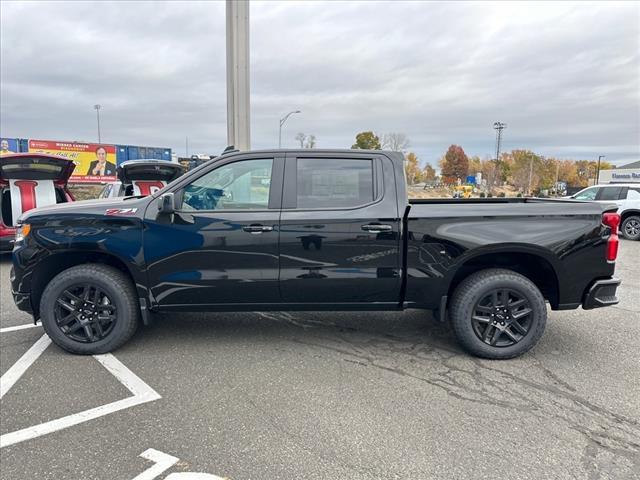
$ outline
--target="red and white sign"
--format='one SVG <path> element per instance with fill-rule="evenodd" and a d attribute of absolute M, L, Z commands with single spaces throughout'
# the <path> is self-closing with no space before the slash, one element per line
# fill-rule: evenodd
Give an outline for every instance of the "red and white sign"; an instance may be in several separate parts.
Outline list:
<path fill-rule="evenodd" d="M 10 180 L 10 189 L 12 213 L 14 225 L 21 214 L 34 208 L 56 204 L 56 198 L 53 180 Z"/>

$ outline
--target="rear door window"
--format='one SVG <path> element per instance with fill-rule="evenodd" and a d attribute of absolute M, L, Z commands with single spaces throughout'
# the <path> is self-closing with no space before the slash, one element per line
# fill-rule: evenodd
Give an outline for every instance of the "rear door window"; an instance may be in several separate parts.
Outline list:
<path fill-rule="evenodd" d="M 366 205 L 374 201 L 373 161 L 369 159 L 329 159 L 297 158 L 296 185 L 297 189 L 296 198 L 297 208 L 306 209 L 314 209 L 351 208 Z"/>
<path fill-rule="evenodd" d="M 622 190 L 622 187 L 602 187 L 599 192 L 597 199 L 605 201 L 612 200 L 617 200 L 620 198 L 620 194 Z"/>

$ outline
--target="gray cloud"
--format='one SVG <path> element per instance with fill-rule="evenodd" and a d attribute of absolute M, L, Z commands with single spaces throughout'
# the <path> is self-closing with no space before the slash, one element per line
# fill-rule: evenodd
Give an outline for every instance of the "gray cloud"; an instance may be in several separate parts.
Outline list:
<path fill-rule="evenodd" d="M 493 121 L 507 122 L 504 149 L 529 148 L 546 155 L 574 158 L 596 158 L 600 153 L 619 163 L 640 157 L 640 8 L 637 3 L 475 3 L 255 2 L 251 4 L 252 142 L 255 149 L 277 144 L 278 118 L 293 108 L 304 112 L 290 119 L 283 134 L 287 146 L 294 146 L 297 131 L 316 134 L 319 147 L 349 147 L 357 131 L 405 132 L 422 161 L 435 162 L 451 143 L 461 144 L 469 154 L 490 155 L 494 148 Z M 171 146 L 181 155 L 188 135 L 192 152 L 219 153 L 226 145 L 224 2 L 1 2 L 0 121 L 3 136 L 47 139 L 96 140 L 94 103 L 102 104 L 103 140 L 113 143 Z"/>

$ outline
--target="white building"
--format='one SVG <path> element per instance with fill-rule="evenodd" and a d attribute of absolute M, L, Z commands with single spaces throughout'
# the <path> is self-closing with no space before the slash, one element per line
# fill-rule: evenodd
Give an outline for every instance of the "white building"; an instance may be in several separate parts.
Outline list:
<path fill-rule="evenodd" d="M 600 170 L 599 177 L 599 184 L 620 183 L 640 183 L 640 160 L 620 167 L 615 169 L 607 170 Z"/>

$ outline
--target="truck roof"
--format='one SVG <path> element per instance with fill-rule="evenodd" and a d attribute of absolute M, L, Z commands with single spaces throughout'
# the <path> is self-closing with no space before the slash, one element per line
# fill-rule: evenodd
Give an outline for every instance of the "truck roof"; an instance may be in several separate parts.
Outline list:
<path fill-rule="evenodd" d="M 267 149 L 241 151 L 234 150 L 224 153 L 214 159 L 216 160 L 222 157 L 227 157 L 235 155 L 252 154 L 262 154 L 289 153 L 312 154 L 326 155 L 327 154 L 362 154 L 377 155 L 381 154 L 394 156 L 399 155 L 403 156 L 402 152 L 396 152 L 388 150 L 375 150 L 353 149 L 321 149 L 313 148 L 313 149 L 297 148 L 289 149 L 279 148 Z"/>

